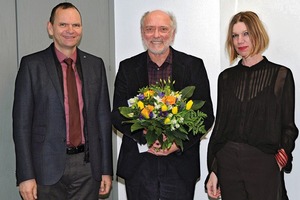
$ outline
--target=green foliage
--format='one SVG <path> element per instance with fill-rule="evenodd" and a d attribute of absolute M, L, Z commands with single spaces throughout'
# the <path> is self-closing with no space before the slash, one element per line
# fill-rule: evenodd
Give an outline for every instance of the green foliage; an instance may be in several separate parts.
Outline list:
<path fill-rule="evenodd" d="M 187 101 L 193 94 L 196 86 L 188 86 L 180 91 L 174 91 L 173 85 L 176 81 L 166 80 L 161 80 L 158 83 L 139 89 L 138 94 L 134 97 L 128 100 L 129 106 L 119 108 L 121 115 L 130 120 L 122 122 L 125 123 L 131 123 L 131 132 L 142 129 L 148 130 L 145 136 L 148 146 L 152 146 L 154 142 L 158 140 L 162 146 L 161 149 L 168 149 L 174 143 L 182 149 L 183 149 L 183 141 L 188 140 L 188 136 L 190 133 L 194 135 L 199 134 L 205 134 L 206 132 L 204 124 L 204 121 L 207 116 L 205 113 L 201 112 L 201 109 L 206 102 L 199 100 Z"/>

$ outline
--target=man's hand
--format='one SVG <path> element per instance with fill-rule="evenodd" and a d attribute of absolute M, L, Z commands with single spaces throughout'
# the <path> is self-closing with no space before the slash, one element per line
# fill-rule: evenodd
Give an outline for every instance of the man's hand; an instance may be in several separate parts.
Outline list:
<path fill-rule="evenodd" d="M 155 141 L 153 145 L 149 148 L 148 152 L 157 156 L 167 156 L 172 153 L 178 151 L 179 149 L 175 143 L 173 143 L 169 149 L 161 149 L 161 143 L 160 145 L 159 141 Z"/>
<path fill-rule="evenodd" d="M 215 199 L 220 198 L 221 194 L 221 191 L 219 187 L 217 187 L 218 181 L 218 179 L 215 173 L 213 172 L 211 172 L 209 179 L 206 185 L 207 187 L 207 192 L 210 197 Z"/>
<path fill-rule="evenodd" d="M 24 181 L 19 184 L 19 191 L 23 199 L 24 200 L 33 200 L 37 199 L 37 186 L 36 181 L 35 179 L 32 179 Z"/>
<path fill-rule="evenodd" d="M 105 195 L 109 193 L 111 189 L 112 185 L 112 177 L 109 175 L 102 175 L 102 180 L 101 182 L 99 191 L 99 195 Z"/>

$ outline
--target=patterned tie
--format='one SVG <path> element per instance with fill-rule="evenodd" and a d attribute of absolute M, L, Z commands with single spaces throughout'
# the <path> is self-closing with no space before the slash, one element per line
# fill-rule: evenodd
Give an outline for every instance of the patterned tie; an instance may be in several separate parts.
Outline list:
<path fill-rule="evenodd" d="M 72 62 L 74 61 L 70 58 L 68 58 L 63 61 L 67 64 L 67 87 L 68 93 L 69 113 L 69 140 L 71 145 L 75 147 L 79 146 L 81 143 L 82 138 L 81 133 L 81 128 L 80 115 L 78 97 L 77 88 L 76 84 L 75 73 L 72 67 Z"/>

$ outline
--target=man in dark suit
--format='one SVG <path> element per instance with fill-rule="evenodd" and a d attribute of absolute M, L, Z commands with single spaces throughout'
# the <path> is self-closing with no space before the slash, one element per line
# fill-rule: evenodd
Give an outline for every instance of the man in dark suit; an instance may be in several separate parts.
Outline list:
<path fill-rule="evenodd" d="M 97 200 L 99 195 L 108 194 L 111 188 L 112 180 L 112 155 L 110 105 L 105 68 L 102 59 L 82 51 L 78 47 L 82 34 L 82 22 L 80 13 L 74 5 L 68 2 L 59 4 L 53 8 L 47 27 L 48 31 L 54 42 L 45 50 L 23 57 L 20 66 L 16 80 L 13 110 L 13 135 L 16 153 L 16 176 L 22 198 L 26 200 L 39 199 L 39 200 L 80 199 Z M 69 86 L 68 77 L 73 77 L 75 91 L 74 96 L 70 96 L 72 92 Z M 74 132 L 78 132 L 78 144 L 74 142 Z M 66 58 L 72 58 L 71 62 L 67 64 Z M 75 115 L 77 122 L 72 121 Z M 70 70 L 70 76 L 68 72 L 68 66 Z M 72 102 L 76 102 L 74 107 Z M 74 110 L 78 111 L 76 115 Z"/>
<path fill-rule="evenodd" d="M 175 90 L 179 91 L 187 86 L 196 85 L 195 91 L 191 99 L 205 100 L 205 104 L 202 110 L 208 115 L 205 121 L 205 127 L 208 131 L 212 125 L 214 120 L 208 77 L 202 59 L 177 51 L 170 46 L 174 40 L 176 29 L 176 22 L 174 16 L 170 13 L 159 10 L 149 12 L 145 13 L 141 20 L 141 32 L 144 45 L 147 49 L 147 51 L 123 61 L 120 64 L 115 83 L 112 117 L 112 121 L 115 128 L 123 134 L 121 149 L 118 160 L 117 175 L 125 179 L 125 183 L 128 200 L 141 200 L 147 199 L 156 200 L 160 199 L 185 200 L 192 200 L 194 195 L 195 185 L 200 176 L 200 165 L 199 152 L 200 134 L 195 136 L 191 132 L 189 135 L 189 140 L 184 142 L 184 147 L 182 152 L 174 143 L 168 150 L 158 149 L 161 145 L 155 143 L 147 150 L 143 152 L 139 151 L 139 147 L 146 143 L 144 135 L 146 130 L 131 132 L 130 125 L 121 122 L 127 120 L 121 116 L 118 108 L 124 106 L 128 106 L 127 100 L 137 95 L 139 89 L 148 85 L 156 83 L 161 79 L 167 80 L 170 76 L 171 80 L 175 80 Z"/>

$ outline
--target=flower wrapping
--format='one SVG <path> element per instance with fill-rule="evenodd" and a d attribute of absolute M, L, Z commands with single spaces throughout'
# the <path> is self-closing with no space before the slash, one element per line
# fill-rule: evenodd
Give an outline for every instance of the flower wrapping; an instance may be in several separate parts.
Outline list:
<path fill-rule="evenodd" d="M 131 132 L 132 132 L 142 129 L 146 129 L 145 137 L 149 148 L 157 139 L 160 143 L 162 149 L 169 149 L 174 142 L 183 151 L 183 141 L 188 140 L 188 134 L 204 134 L 207 132 L 204 125 L 204 119 L 208 116 L 200 110 L 206 102 L 199 100 L 193 100 L 189 99 L 193 94 L 196 86 L 188 86 L 180 91 L 174 91 L 173 86 L 176 81 L 167 80 L 161 80 L 155 84 L 139 89 L 138 94 L 128 100 L 128 107 L 119 107 L 120 114 L 129 120 L 123 121 L 123 123 L 131 123 Z"/>

